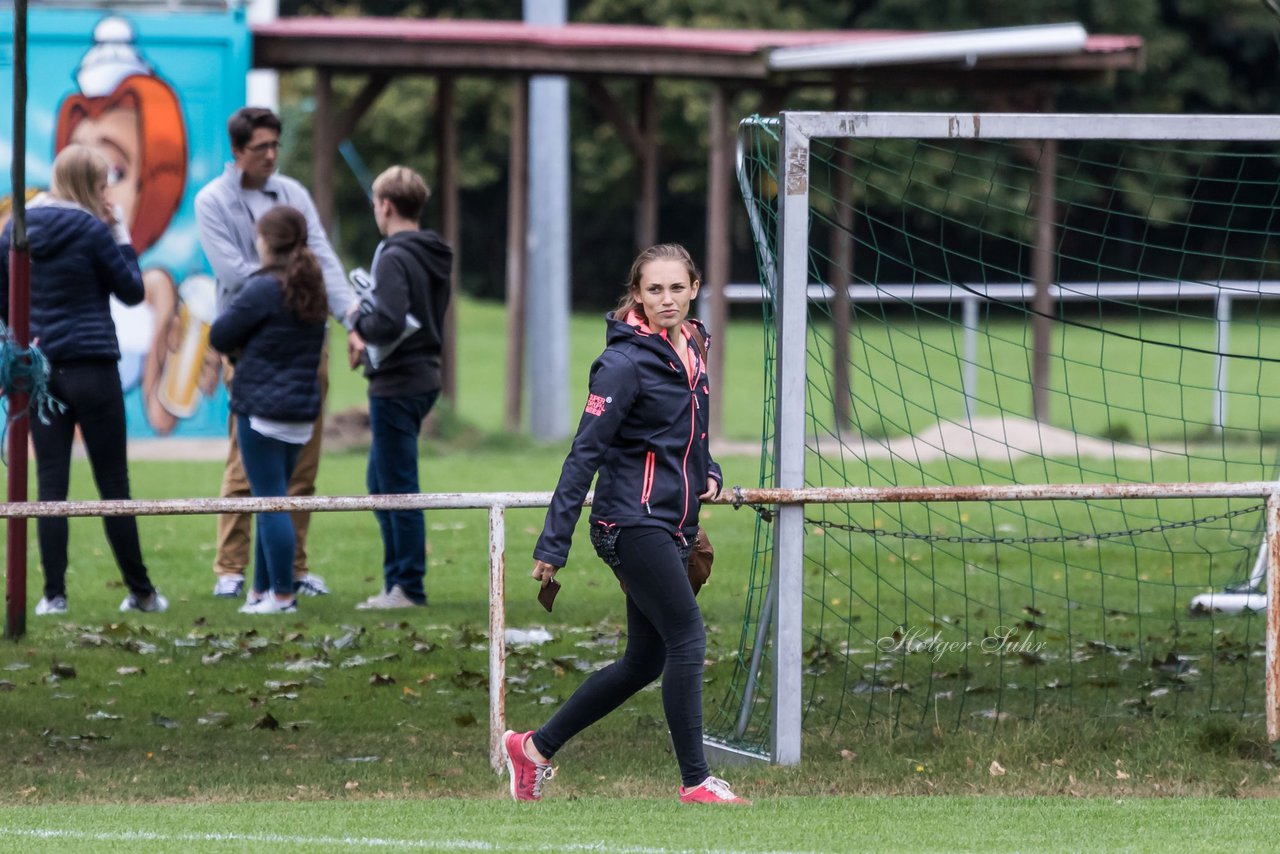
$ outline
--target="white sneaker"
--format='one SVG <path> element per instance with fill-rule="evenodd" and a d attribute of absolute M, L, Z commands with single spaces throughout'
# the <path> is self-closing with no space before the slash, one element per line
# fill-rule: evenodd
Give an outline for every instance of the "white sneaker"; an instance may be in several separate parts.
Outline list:
<path fill-rule="evenodd" d="M 119 611 L 124 612 L 134 611 L 158 613 L 167 611 L 169 604 L 167 599 L 156 590 L 151 597 L 145 600 L 141 600 L 134 594 L 130 594 L 122 601 Z"/>
<path fill-rule="evenodd" d="M 257 615 L 283 613 L 292 613 L 298 611 L 296 600 L 281 601 L 273 594 L 268 593 L 255 602 L 248 602 L 239 608 L 239 613 Z"/>
<path fill-rule="evenodd" d="M 219 575 L 215 583 L 213 594 L 216 597 L 233 598 L 239 598 L 244 586 L 245 580 L 243 575 Z"/>
<path fill-rule="evenodd" d="M 393 585 L 390 591 L 375 595 L 363 602 L 356 605 L 356 610 L 378 610 L 401 609 L 421 607 L 425 607 L 425 603 L 420 604 L 410 599 L 399 585 Z"/>
<path fill-rule="evenodd" d="M 67 601 L 65 596 L 56 596 L 51 599 L 42 597 L 36 605 L 34 611 L 37 616 L 67 614 Z"/>
<path fill-rule="evenodd" d="M 295 592 L 302 595 L 315 596 L 328 595 L 330 592 L 324 579 L 313 571 L 297 579 L 294 584 Z"/>

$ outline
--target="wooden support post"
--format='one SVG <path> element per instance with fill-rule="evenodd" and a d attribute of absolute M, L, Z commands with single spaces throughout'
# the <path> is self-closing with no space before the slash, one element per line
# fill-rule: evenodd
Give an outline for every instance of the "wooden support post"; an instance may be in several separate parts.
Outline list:
<path fill-rule="evenodd" d="M 312 191 L 318 215 L 331 243 L 338 243 L 334 234 L 335 192 L 334 178 L 338 140 L 334 135 L 332 100 L 332 81 L 330 69 L 316 68 L 315 105 L 313 116 L 312 157 Z"/>
<path fill-rule="evenodd" d="M 656 93 L 656 85 L 652 76 L 640 79 L 638 109 L 641 150 L 638 163 L 640 180 L 635 227 L 636 249 L 640 251 L 657 243 L 658 239 L 659 150 Z"/>
<path fill-rule="evenodd" d="M 706 254 L 703 285 L 710 289 L 704 316 L 715 344 L 708 366 L 712 392 L 710 400 L 709 432 L 710 438 L 717 439 L 723 436 L 723 395 L 728 333 L 728 309 L 725 291 L 729 280 L 729 244 L 730 192 L 733 163 L 733 137 L 729 128 L 728 97 L 723 83 L 713 83 L 708 138 L 707 225 Z"/>
<path fill-rule="evenodd" d="M 1035 243 L 1033 249 L 1032 271 L 1035 288 L 1033 300 L 1033 362 L 1032 375 L 1033 413 L 1037 422 L 1046 423 L 1050 420 L 1050 359 L 1052 331 L 1051 317 L 1053 308 L 1049 287 L 1054 274 L 1056 205 L 1055 200 L 1058 140 L 1044 140 L 1038 163 Z"/>
<path fill-rule="evenodd" d="M 833 399 L 835 423 L 838 431 L 844 432 L 852 423 L 851 410 L 852 393 L 850 375 L 850 360 L 851 304 L 849 295 L 854 257 L 852 187 L 853 159 L 848 147 L 852 144 L 850 140 L 836 140 L 832 194 L 834 209 L 833 225 L 830 234 L 828 282 L 835 292 L 832 303 L 833 363 Z M 833 106 L 836 111 L 848 111 L 851 103 L 849 80 L 843 75 L 836 75 Z"/>
<path fill-rule="evenodd" d="M 440 200 L 441 231 L 444 238 L 453 251 L 450 307 L 444 319 L 441 377 L 443 397 L 452 405 L 457 403 L 456 328 L 457 301 L 459 294 L 461 256 L 456 123 L 454 117 L 454 78 L 449 75 L 440 75 L 437 80 L 437 99 L 438 169 L 437 190 Z"/>
<path fill-rule="evenodd" d="M 508 193 L 506 280 L 507 334 L 505 408 L 505 425 L 508 432 L 517 433 L 521 428 L 522 412 L 524 334 L 527 257 L 526 253 L 528 196 L 528 103 L 528 78 L 520 75 L 512 82 L 512 92 Z"/>

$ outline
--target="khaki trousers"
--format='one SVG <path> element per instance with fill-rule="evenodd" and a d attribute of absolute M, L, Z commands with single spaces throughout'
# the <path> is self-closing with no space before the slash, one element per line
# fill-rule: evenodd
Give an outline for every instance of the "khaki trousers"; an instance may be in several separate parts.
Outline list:
<path fill-rule="evenodd" d="M 252 560 L 251 514 L 221 514 L 217 520 L 216 551 L 212 568 L 216 575 L 244 575 Z M 323 401 L 327 397 L 328 381 L 328 348 L 326 340 L 318 371 L 322 403 L 321 413 L 315 421 L 311 438 L 302 448 L 288 486 L 288 496 L 315 495 L 315 484 L 320 460 L 324 420 Z M 249 497 L 251 492 L 242 462 L 236 432 L 234 415 L 231 415 L 228 428 L 230 444 L 218 497 Z M 296 536 L 293 570 L 295 579 L 308 574 L 306 543 L 310 518 L 310 512 L 291 513 Z M 223 372 L 224 379 L 230 387 L 233 371 L 229 363 L 224 361 Z"/>

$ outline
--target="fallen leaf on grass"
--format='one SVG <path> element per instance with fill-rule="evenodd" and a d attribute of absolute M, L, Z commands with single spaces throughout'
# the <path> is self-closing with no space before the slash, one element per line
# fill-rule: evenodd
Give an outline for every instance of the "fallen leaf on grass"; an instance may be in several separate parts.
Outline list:
<path fill-rule="evenodd" d="M 127 666 L 118 667 L 116 671 L 118 675 L 140 675 L 145 672 L 142 668 Z"/>
<path fill-rule="evenodd" d="M 157 726 L 168 729 L 174 729 L 179 726 L 177 722 L 170 718 L 159 714 L 153 714 L 151 718 L 151 724 Z"/>
<path fill-rule="evenodd" d="M 16 684 L 8 680 L 0 680 L 0 691 L 11 691 L 16 689 Z"/>
<path fill-rule="evenodd" d="M 230 717 L 227 712 L 208 712 L 197 719 L 197 724 L 208 726 L 227 726 L 230 722 Z"/>
<path fill-rule="evenodd" d="M 272 715 L 268 712 L 250 727 L 254 730 L 277 730 L 281 727 L 279 721 Z"/>
<path fill-rule="evenodd" d="M 380 686 L 396 685 L 396 680 L 390 674 L 381 674 L 375 673 L 369 678 L 369 685 Z"/>
<path fill-rule="evenodd" d="M 487 685 L 488 679 L 486 674 L 470 671 L 463 668 L 456 672 L 452 678 L 452 682 L 456 687 L 466 689 L 477 689 Z"/>
<path fill-rule="evenodd" d="M 997 776 L 1002 776 L 1007 773 L 1005 769 L 998 761 L 994 760 L 990 763 L 989 770 L 989 774 L 994 777 Z"/>
<path fill-rule="evenodd" d="M 222 651 L 210 654 L 204 655 L 201 660 L 203 665 L 214 665 L 222 661 L 223 655 Z"/>
<path fill-rule="evenodd" d="M 85 716 L 87 720 L 118 721 L 123 719 L 122 716 L 109 713 L 102 710 L 98 710 Z"/>
<path fill-rule="evenodd" d="M 852 761 L 856 759 L 858 755 L 856 752 L 848 749 L 842 749 L 840 752 L 842 759 L 846 761 Z"/>
<path fill-rule="evenodd" d="M 76 668 L 73 665 L 54 661 L 51 666 L 50 673 L 54 676 L 61 678 L 76 678 L 77 674 Z"/>
<path fill-rule="evenodd" d="M 344 788 L 348 791 L 352 791 L 358 788 L 360 784 L 358 781 L 353 780 L 349 780 L 344 784 Z"/>

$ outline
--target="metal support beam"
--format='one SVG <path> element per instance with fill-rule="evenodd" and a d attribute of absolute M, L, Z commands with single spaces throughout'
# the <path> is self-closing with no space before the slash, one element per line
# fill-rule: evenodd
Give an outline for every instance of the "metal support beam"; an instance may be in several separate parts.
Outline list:
<path fill-rule="evenodd" d="M 1265 652 L 1266 669 L 1265 678 L 1265 713 L 1268 740 L 1274 745 L 1280 741 L 1280 493 L 1272 493 L 1267 499 L 1267 511 L 1266 543 L 1268 556 L 1267 569 L 1267 598 Z"/>
<path fill-rule="evenodd" d="M 777 302 L 777 364 L 775 414 L 775 484 L 780 488 L 799 488 L 804 486 L 806 389 L 806 366 L 810 139 L 798 130 L 785 111 L 781 116 L 778 174 L 781 178 L 777 232 L 779 283 Z M 772 570 L 778 590 L 774 621 L 775 674 L 772 754 L 774 762 L 785 765 L 799 764 L 802 711 L 802 683 L 804 530 L 803 507 L 779 507 L 775 529 Z"/>

